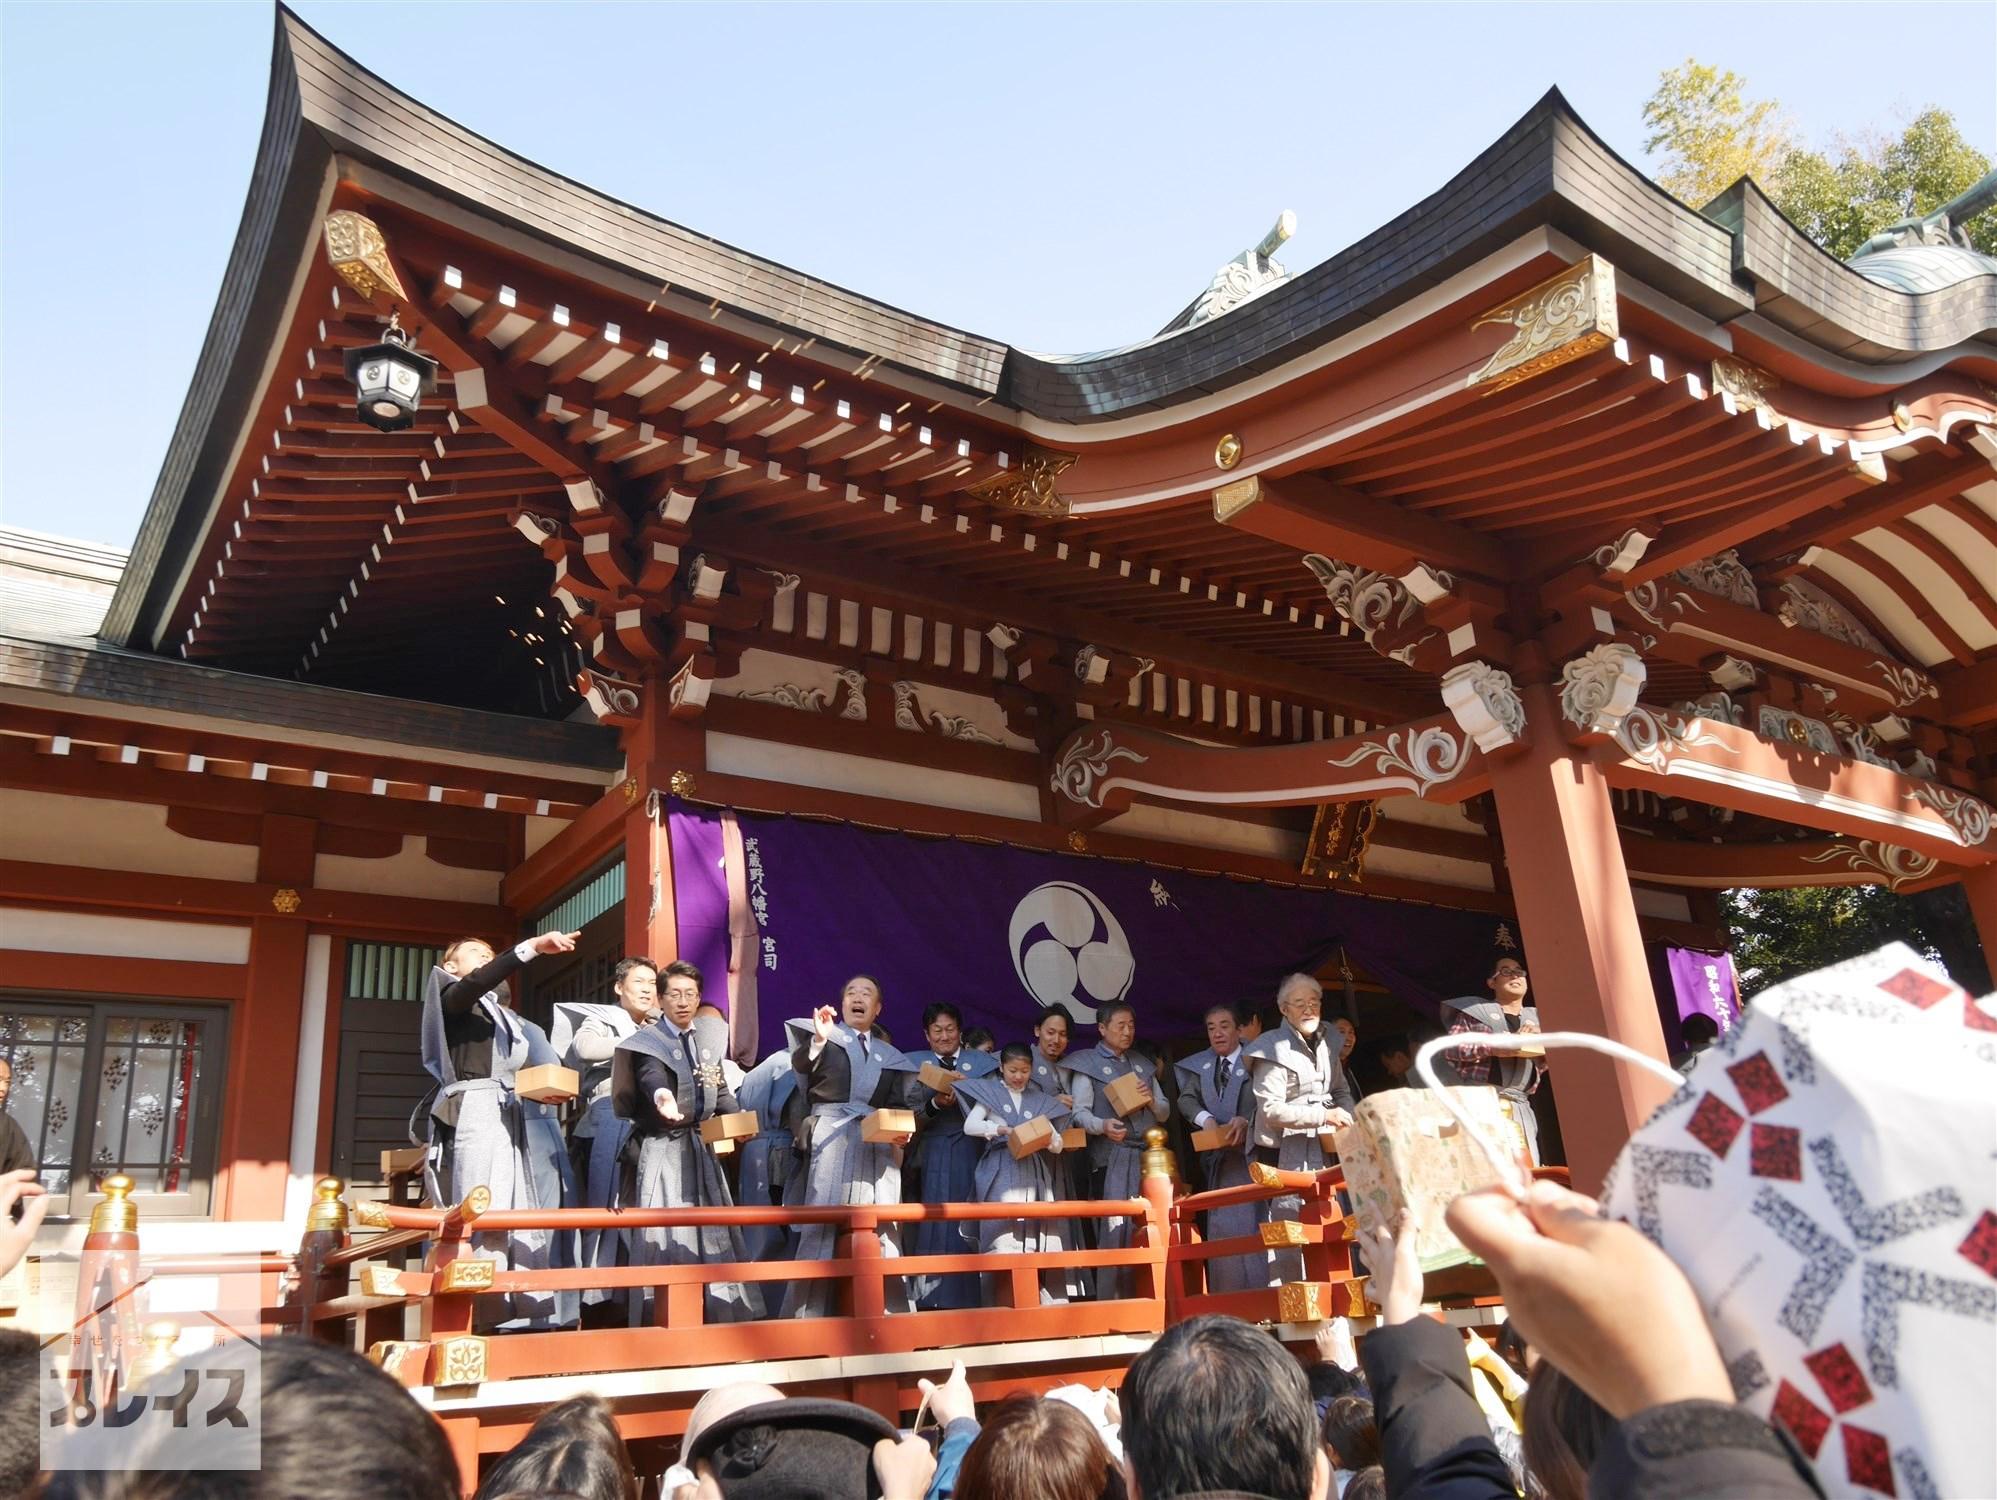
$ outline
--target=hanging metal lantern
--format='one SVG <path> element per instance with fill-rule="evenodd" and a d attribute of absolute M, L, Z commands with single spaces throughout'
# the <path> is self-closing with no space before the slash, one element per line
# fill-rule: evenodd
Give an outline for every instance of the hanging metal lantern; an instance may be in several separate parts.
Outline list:
<path fill-rule="evenodd" d="M 357 387 L 357 414 L 360 420 L 381 431 L 392 432 L 411 427 L 423 397 L 435 391 L 438 363 L 416 351 L 414 337 L 399 326 L 399 319 L 393 317 L 380 342 L 345 352 L 345 369 Z"/>

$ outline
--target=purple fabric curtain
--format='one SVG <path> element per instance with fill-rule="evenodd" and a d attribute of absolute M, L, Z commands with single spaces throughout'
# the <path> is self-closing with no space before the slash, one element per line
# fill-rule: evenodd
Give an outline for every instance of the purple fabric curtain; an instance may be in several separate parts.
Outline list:
<path fill-rule="evenodd" d="M 1197 1034 L 1205 1008 L 1216 1000 L 1267 1002 L 1283 973 L 1320 964 L 1340 947 L 1403 1000 L 1431 1014 L 1446 997 L 1477 991 L 1511 933 L 1498 917 L 1309 888 L 1293 888 L 1166 868 L 868 829 L 842 824 L 737 812 L 756 933 L 761 1041 L 766 1053 L 781 1043 L 783 1022 L 830 1002 L 855 972 L 876 976 L 886 996 L 885 1020 L 900 1043 L 917 1046 L 919 1010 L 931 1001 L 954 1001 L 970 1025 L 986 1025 L 1003 1041 L 1022 1040 L 1043 1008 L 1058 1006 L 1085 1023 L 1098 1003 L 1126 998 L 1154 1035 Z M 728 888 L 718 811 L 674 801 L 669 815 L 681 954 L 713 976 L 725 973 L 729 956 Z"/>
<path fill-rule="evenodd" d="M 1740 1013 L 1739 985 L 1731 953 L 1714 952 L 1670 946 L 1664 950 L 1673 1002 L 1669 1008 L 1660 1005 L 1667 1045 L 1674 1054 L 1684 1048 L 1682 1025 L 1685 1019 L 1697 1013 L 1711 1017 L 1722 1036 L 1737 1023 Z"/>

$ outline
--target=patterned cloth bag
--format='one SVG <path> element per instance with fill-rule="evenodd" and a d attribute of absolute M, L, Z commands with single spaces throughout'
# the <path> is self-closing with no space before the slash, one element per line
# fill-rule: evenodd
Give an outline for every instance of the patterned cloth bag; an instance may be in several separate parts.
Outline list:
<path fill-rule="evenodd" d="M 1997 1015 L 1997 997 L 1976 1002 L 1905 945 L 1896 944 L 1763 992 L 1724 1041 L 1703 1055 L 1680 1090 L 1634 1135 L 1615 1165 L 1601 1197 L 1606 1211 L 1633 1224 L 1673 1257 L 1699 1293 L 1741 1402 L 1794 1437 L 1829 1496 L 1997 1496 Z"/>

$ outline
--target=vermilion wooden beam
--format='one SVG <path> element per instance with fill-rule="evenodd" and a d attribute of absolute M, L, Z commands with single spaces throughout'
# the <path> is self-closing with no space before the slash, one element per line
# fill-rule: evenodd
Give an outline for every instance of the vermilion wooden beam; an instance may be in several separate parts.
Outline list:
<path fill-rule="evenodd" d="M 1742 546 L 1742 558 L 1750 563 L 1770 561 L 1812 546 L 1835 547 L 1874 527 L 1887 524 L 1991 476 L 1991 464 L 1979 455 L 1938 455 L 1905 465 L 1892 483 L 1869 487 L 1865 496 L 1833 510 L 1809 516 Z"/>
<path fill-rule="evenodd" d="M 1277 479 L 1254 476 L 1223 486 L 1214 493 L 1216 520 L 1287 546 L 1398 575 L 1421 561 L 1443 570 L 1460 570 L 1492 579 L 1505 579 L 1510 571 L 1506 553 L 1498 543 L 1466 527 L 1429 517 L 1312 475 L 1300 474 Z"/>
<path fill-rule="evenodd" d="M 1964 728 L 1982 728 L 1997 722 L 1997 656 L 1990 656 L 1970 666 L 1936 674 L 1935 679 L 1942 695 L 1933 715 L 1943 722 Z"/>

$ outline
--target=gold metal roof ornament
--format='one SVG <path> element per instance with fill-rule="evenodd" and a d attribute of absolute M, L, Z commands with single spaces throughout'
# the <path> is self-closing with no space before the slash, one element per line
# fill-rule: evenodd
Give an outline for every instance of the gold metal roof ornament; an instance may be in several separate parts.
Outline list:
<path fill-rule="evenodd" d="M 1470 380 L 1470 386 L 1496 391 L 1564 365 L 1612 344 L 1620 337 L 1613 267 L 1593 254 L 1573 266 L 1475 320 L 1471 328 L 1495 324 L 1512 326 L 1513 333 Z"/>
<path fill-rule="evenodd" d="M 371 300 L 384 290 L 396 301 L 407 302 L 409 298 L 397 275 L 381 230 L 374 221 L 357 212 L 342 210 L 328 215 L 323 224 L 323 234 L 329 263 L 344 282 L 363 298 Z"/>
<path fill-rule="evenodd" d="M 1006 470 L 971 487 L 967 492 L 972 498 L 1000 509 L 1036 516 L 1058 517 L 1068 515 L 1069 503 L 1056 487 L 1058 478 L 1077 462 L 1078 454 L 1034 448 L 1026 451 L 1017 468 Z"/>

